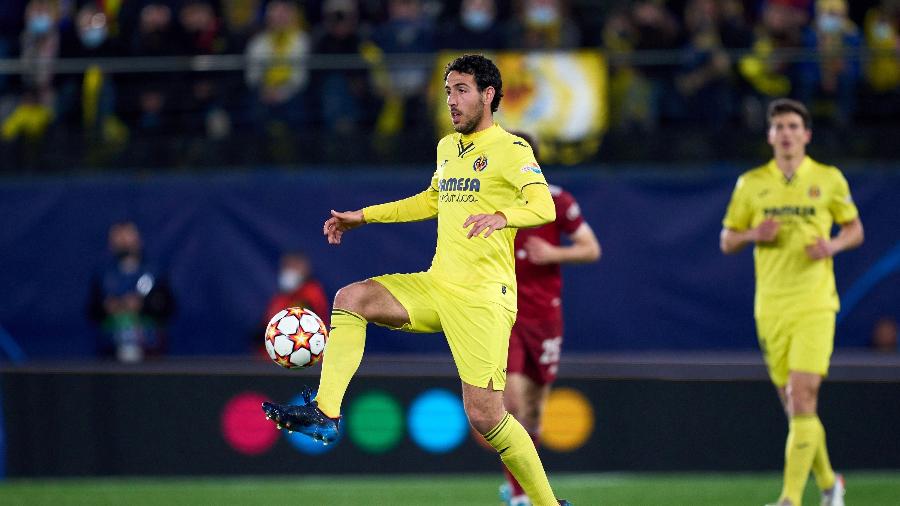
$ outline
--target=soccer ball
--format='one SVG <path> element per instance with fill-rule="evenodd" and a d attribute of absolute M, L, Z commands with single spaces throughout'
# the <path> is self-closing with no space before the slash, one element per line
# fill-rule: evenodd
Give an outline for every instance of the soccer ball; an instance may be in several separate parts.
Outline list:
<path fill-rule="evenodd" d="M 322 359 L 324 352 L 329 331 L 321 318 L 309 309 L 297 307 L 291 307 L 283 310 L 274 315 L 267 325 L 265 336 L 265 347 L 271 359 L 280 366 L 291 369 L 311 367 Z"/>

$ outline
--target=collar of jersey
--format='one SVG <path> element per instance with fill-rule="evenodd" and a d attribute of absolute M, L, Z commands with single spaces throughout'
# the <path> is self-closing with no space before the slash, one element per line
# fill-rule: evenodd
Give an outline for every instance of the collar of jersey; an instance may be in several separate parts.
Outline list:
<path fill-rule="evenodd" d="M 812 160 L 807 154 L 798 166 L 791 180 L 795 180 L 807 172 L 812 165 Z M 769 163 L 769 170 L 782 179 L 786 179 L 784 174 L 778 166 L 774 157 Z"/>
<path fill-rule="evenodd" d="M 470 134 L 461 134 L 461 139 L 464 141 L 472 141 L 489 136 L 493 133 L 498 131 L 501 129 L 497 123 L 493 123 L 491 126 L 483 130 Z"/>

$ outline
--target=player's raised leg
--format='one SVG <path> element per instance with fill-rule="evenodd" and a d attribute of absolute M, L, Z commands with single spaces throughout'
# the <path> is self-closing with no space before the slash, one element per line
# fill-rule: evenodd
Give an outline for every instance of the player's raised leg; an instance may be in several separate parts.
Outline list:
<path fill-rule="evenodd" d="M 316 399 L 320 409 L 330 417 L 339 417 L 340 407 L 348 385 L 359 366 L 364 352 L 366 325 L 370 321 L 391 327 L 399 328 L 409 323 L 409 315 L 401 303 L 381 284 L 372 280 L 366 280 L 348 286 L 338 291 L 335 298 L 328 345 L 328 354 L 324 358 L 318 393 Z"/>
<path fill-rule="evenodd" d="M 400 302 L 382 285 L 370 279 L 343 287 L 335 296 L 326 356 L 323 362 L 318 391 L 315 399 L 302 406 L 279 405 L 265 402 L 263 409 L 268 417 L 284 428 L 303 433 L 327 443 L 337 438 L 341 404 L 348 385 L 360 365 L 365 345 L 366 325 L 370 321 L 397 328 L 409 323 L 409 315 Z"/>
<path fill-rule="evenodd" d="M 501 459 L 522 486 L 534 505 L 538 506 L 555 505 L 559 504 L 554 495 L 541 462 L 531 438 L 525 429 L 515 418 L 505 411 L 503 404 L 503 392 L 493 390 L 490 384 L 485 388 L 477 387 L 463 382 L 463 399 L 465 410 L 471 424 L 500 455 Z"/>

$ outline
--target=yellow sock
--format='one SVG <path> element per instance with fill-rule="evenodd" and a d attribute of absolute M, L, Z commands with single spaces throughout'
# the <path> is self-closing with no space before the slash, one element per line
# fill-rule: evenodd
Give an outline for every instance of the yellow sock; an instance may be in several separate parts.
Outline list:
<path fill-rule="evenodd" d="M 484 436 L 489 444 L 498 451 L 503 462 L 523 488 L 534 506 L 556 506 L 558 503 L 551 488 L 541 462 L 531 438 L 522 425 L 508 413 L 500 422 Z"/>
<path fill-rule="evenodd" d="M 815 421 L 820 428 L 820 433 L 821 437 L 812 464 L 812 471 L 818 486 L 820 490 L 826 490 L 830 489 L 834 486 L 836 478 L 830 460 L 827 448 L 825 431 L 820 420 L 816 415 Z"/>
<path fill-rule="evenodd" d="M 319 409 L 328 416 L 334 418 L 340 416 L 340 409 L 343 398 L 350 381 L 360 365 L 364 350 L 367 320 L 356 313 L 342 309 L 334 308 L 331 317 L 331 328 L 326 345 L 326 351 L 322 364 L 322 370 L 316 399 Z"/>
<path fill-rule="evenodd" d="M 791 418 L 789 432 L 786 443 L 785 450 L 784 484 L 781 499 L 788 499 L 796 506 L 800 505 L 804 488 L 806 484 L 817 449 L 822 439 L 822 427 L 818 420 L 816 415 L 797 415 Z"/>

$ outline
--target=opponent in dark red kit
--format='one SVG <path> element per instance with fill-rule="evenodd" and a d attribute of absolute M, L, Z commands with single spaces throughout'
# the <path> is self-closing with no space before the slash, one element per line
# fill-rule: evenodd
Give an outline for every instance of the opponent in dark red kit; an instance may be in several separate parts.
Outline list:
<path fill-rule="evenodd" d="M 561 188 L 551 184 L 550 188 L 556 209 L 556 220 L 540 227 L 518 230 L 515 241 L 516 274 L 518 286 L 518 308 L 517 319 L 511 333 L 508 356 L 507 379 L 504 401 L 506 408 L 529 432 L 537 445 L 539 441 L 541 417 L 551 385 L 556 378 L 563 337 L 563 325 L 561 295 L 561 264 L 595 262 L 600 258 L 601 248 L 593 231 L 582 215 L 578 204 L 572 195 Z M 507 482 L 501 488 L 501 497 L 507 505 L 530 505 L 527 496 L 510 473 L 506 471 Z M 517 132 L 518 136 L 527 140 L 537 156 L 537 147 L 528 137 Z"/>

